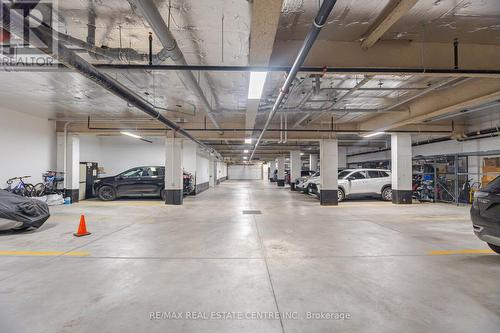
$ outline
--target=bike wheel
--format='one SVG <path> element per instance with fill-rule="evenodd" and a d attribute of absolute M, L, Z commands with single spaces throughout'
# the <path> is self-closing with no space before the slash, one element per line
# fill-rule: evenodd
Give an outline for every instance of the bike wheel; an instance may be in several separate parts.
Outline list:
<path fill-rule="evenodd" d="M 35 187 L 31 184 L 25 184 L 25 187 L 24 196 L 30 197 L 33 196 L 34 188 Z"/>
<path fill-rule="evenodd" d="M 46 188 L 44 184 L 43 183 L 39 183 L 35 185 L 32 194 L 32 196 L 39 197 L 43 196 L 45 194 L 45 190 Z"/>

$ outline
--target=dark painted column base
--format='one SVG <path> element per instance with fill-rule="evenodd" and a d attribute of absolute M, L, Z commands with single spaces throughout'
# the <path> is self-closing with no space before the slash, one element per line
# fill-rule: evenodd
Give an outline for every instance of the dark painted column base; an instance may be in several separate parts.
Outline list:
<path fill-rule="evenodd" d="M 77 188 L 76 190 L 70 189 L 66 189 L 65 192 L 65 197 L 70 197 L 71 199 L 71 203 L 74 203 L 79 202 L 79 191 Z"/>
<path fill-rule="evenodd" d="M 295 186 L 297 184 L 293 183 L 290 183 L 290 190 L 292 191 L 296 191 Z"/>
<path fill-rule="evenodd" d="M 412 194 L 413 194 L 411 190 L 397 190 L 393 189 L 392 192 L 392 202 L 395 204 L 412 204 Z"/>
<path fill-rule="evenodd" d="M 338 190 L 321 190 L 320 195 L 320 204 L 326 206 L 337 206 L 338 204 Z"/>
<path fill-rule="evenodd" d="M 280 180 L 279 178 L 277 181 L 277 186 L 280 187 L 284 187 L 285 185 L 285 180 L 283 179 Z"/>
<path fill-rule="evenodd" d="M 164 202 L 168 205 L 182 205 L 183 203 L 183 190 L 167 190 L 165 191 L 166 197 L 166 202 Z"/>

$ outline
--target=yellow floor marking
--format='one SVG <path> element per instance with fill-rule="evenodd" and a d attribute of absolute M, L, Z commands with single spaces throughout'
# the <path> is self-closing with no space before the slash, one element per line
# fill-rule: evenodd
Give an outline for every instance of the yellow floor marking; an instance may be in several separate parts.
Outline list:
<path fill-rule="evenodd" d="M 73 252 L 53 251 L 0 251 L 0 256 L 60 256 L 81 257 L 88 256 L 91 254 L 88 252 Z"/>
<path fill-rule="evenodd" d="M 486 254 L 495 253 L 491 250 L 485 249 L 467 249 L 463 250 L 438 250 L 429 252 L 429 255 L 445 255 L 464 254 Z"/>

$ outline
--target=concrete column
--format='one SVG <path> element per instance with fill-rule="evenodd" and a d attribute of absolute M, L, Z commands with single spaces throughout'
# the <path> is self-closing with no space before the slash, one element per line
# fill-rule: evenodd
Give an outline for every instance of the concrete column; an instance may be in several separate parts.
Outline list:
<path fill-rule="evenodd" d="M 66 153 L 64 147 L 65 138 L 63 133 L 57 133 L 57 171 L 66 172 L 64 176 L 65 180 L 64 182 L 65 196 L 71 197 L 72 202 L 78 202 L 79 198 L 80 158 L 80 143 L 78 135 L 72 134 L 68 135 L 66 141 Z M 64 167 L 66 159 L 66 169 Z"/>
<path fill-rule="evenodd" d="M 270 173 L 269 174 L 269 178 L 271 182 L 274 182 L 274 174 L 277 169 L 276 161 L 270 161 L 269 164 Z"/>
<path fill-rule="evenodd" d="M 165 146 L 166 150 L 165 190 L 166 204 L 171 205 L 182 205 L 183 201 L 183 139 L 176 137 L 173 131 L 169 131 L 167 135 Z"/>
<path fill-rule="evenodd" d="M 412 204 L 412 148 L 411 135 L 407 133 L 395 133 L 391 135 L 391 154 L 392 176 L 392 201 L 396 204 Z"/>
<path fill-rule="evenodd" d="M 277 169 L 278 170 L 277 177 L 277 185 L 280 187 L 284 187 L 285 185 L 285 158 L 283 157 L 279 157 L 276 159 Z"/>
<path fill-rule="evenodd" d="M 321 184 L 320 199 L 321 205 L 338 205 L 338 143 L 336 139 L 324 139 L 320 141 L 320 156 Z"/>
<path fill-rule="evenodd" d="M 210 159 L 209 164 L 209 185 L 211 188 L 215 188 L 216 180 L 215 168 L 216 160 L 212 159 Z"/>
<path fill-rule="evenodd" d="M 347 167 L 347 147 L 338 147 L 338 168 L 341 169 L 346 169 Z"/>
<path fill-rule="evenodd" d="M 301 176 L 302 163 L 301 158 L 300 151 L 290 151 L 290 188 L 293 192 L 295 189 L 295 180 Z"/>
<path fill-rule="evenodd" d="M 310 154 L 309 157 L 309 170 L 314 171 L 318 171 L 318 156 L 315 154 Z"/>

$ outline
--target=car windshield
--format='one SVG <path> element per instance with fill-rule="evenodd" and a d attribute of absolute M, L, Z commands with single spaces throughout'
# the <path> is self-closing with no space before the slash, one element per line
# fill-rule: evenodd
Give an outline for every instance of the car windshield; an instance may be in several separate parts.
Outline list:
<path fill-rule="evenodd" d="M 484 189 L 487 191 L 496 192 L 500 191 L 500 176 L 494 179 L 494 180 L 489 183 L 488 184 Z"/>
<path fill-rule="evenodd" d="M 338 178 L 341 179 L 342 179 L 351 173 L 353 171 L 342 171 L 338 174 Z"/>

